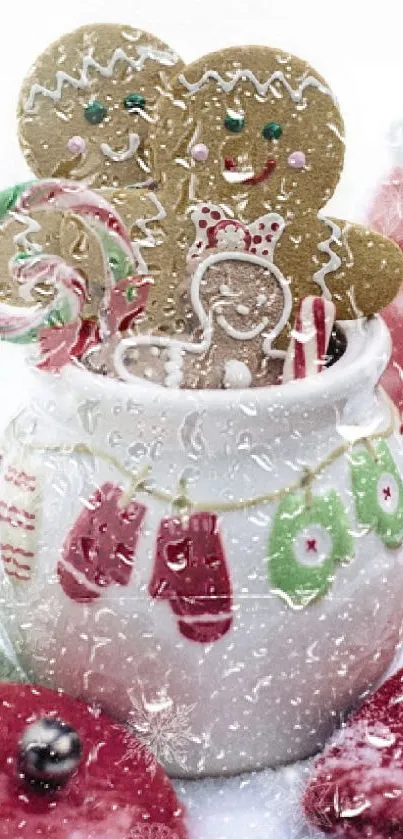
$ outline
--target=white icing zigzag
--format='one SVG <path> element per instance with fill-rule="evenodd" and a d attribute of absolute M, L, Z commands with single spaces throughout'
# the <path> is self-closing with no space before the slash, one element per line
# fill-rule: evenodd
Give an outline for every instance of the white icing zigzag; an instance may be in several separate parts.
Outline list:
<path fill-rule="evenodd" d="M 172 66 L 178 61 L 178 56 L 170 51 L 159 50 L 145 45 L 136 46 L 139 58 L 134 60 L 121 48 L 117 48 L 113 53 L 107 65 L 100 65 L 91 54 L 83 57 L 83 62 L 79 77 L 76 78 L 61 70 L 56 71 L 56 88 L 52 90 L 43 86 L 38 83 L 34 83 L 31 88 L 25 106 L 25 113 L 34 111 L 36 96 L 41 95 L 51 98 L 55 102 L 60 101 L 64 85 L 69 85 L 75 89 L 85 89 L 91 84 L 88 75 L 88 70 L 94 70 L 104 77 L 111 78 L 114 73 L 117 62 L 124 61 L 133 69 L 141 71 L 147 59 L 155 61 L 166 66 Z"/>
<path fill-rule="evenodd" d="M 329 257 L 329 261 L 322 266 L 313 276 L 314 283 L 317 283 L 321 290 L 323 295 L 326 299 L 331 299 L 332 296 L 325 282 L 325 276 L 329 273 L 337 271 L 341 264 L 341 260 L 339 256 L 332 251 L 332 244 L 340 244 L 341 230 L 334 221 L 318 213 L 318 220 L 323 221 L 331 230 L 331 234 L 327 240 L 318 244 L 318 248 L 322 253 L 326 253 Z"/>
<path fill-rule="evenodd" d="M 330 96 L 334 102 L 334 96 L 331 90 L 322 84 L 319 80 L 312 76 L 308 76 L 302 80 L 297 89 L 292 88 L 282 71 L 275 71 L 263 84 L 259 81 L 251 70 L 246 69 L 242 69 L 232 73 L 229 80 L 224 79 L 217 71 L 212 70 L 208 70 L 203 74 L 199 80 L 194 83 L 188 82 L 186 78 L 182 73 L 179 77 L 179 82 L 192 94 L 198 92 L 207 81 L 212 80 L 218 83 L 224 92 L 228 93 L 232 91 L 241 80 L 249 80 L 254 85 L 257 92 L 260 96 L 265 96 L 270 88 L 272 94 L 278 98 L 281 98 L 281 93 L 272 85 L 276 81 L 280 82 L 288 92 L 292 100 L 297 103 L 301 101 L 304 91 L 308 87 L 314 87 L 324 94 Z"/>
<path fill-rule="evenodd" d="M 154 205 L 157 211 L 155 215 L 151 217 L 136 219 L 136 226 L 141 230 L 146 239 L 137 239 L 132 242 L 133 250 L 138 263 L 138 270 L 140 274 L 148 274 L 148 266 L 141 252 L 142 247 L 150 248 L 154 247 L 158 244 L 152 232 L 148 229 L 148 225 L 156 221 L 162 221 L 166 216 L 166 212 L 162 204 L 154 193 L 150 191 L 147 197 Z"/>

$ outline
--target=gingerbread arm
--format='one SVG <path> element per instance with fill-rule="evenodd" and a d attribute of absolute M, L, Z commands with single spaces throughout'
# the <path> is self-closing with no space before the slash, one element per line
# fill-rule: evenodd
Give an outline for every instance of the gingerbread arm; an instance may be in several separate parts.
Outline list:
<path fill-rule="evenodd" d="M 393 300 L 403 279 L 403 256 L 398 246 L 387 238 L 365 227 L 337 219 L 327 220 L 334 226 L 335 236 L 333 244 L 333 253 L 339 262 L 339 266 L 326 275 L 327 286 L 336 304 L 338 319 L 345 319 L 371 315 L 380 311 Z"/>
<path fill-rule="evenodd" d="M 150 274 L 150 266 L 155 260 L 154 250 L 165 239 L 161 224 L 167 215 L 160 197 L 151 190 L 134 188 L 120 189 L 109 188 L 101 190 L 101 194 L 107 198 L 121 218 L 129 234 L 137 261 L 139 274 Z"/>

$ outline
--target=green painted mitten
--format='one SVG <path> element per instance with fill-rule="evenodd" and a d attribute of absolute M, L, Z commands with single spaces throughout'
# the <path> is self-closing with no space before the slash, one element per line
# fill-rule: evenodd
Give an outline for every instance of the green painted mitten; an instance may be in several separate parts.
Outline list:
<path fill-rule="evenodd" d="M 388 548 L 396 548 L 400 546 L 403 540 L 403 484 L 394 460 L 386 443 L 382 441 L 373 445 L 373 453 L 363 448 L 355 451 L 351 457 L 352 487 L 355 498 L 357 518 L 363 524 L 374 529 Z"/>
<path fill-rule="evenodd" d="M 345 510 L 340 498 L 336 492 L 332 491 L 325 495 L 313 497 L 307 504 L 305 494 L 301 493 L 286 496 L 280 503 L 277 509 L 269 541 L 269 575 L 273 588 L 294 608 L 304 607 L 325 594 L 333 579 L 336 563 L 350 560 L 354 554 L 354 544 Z"/>

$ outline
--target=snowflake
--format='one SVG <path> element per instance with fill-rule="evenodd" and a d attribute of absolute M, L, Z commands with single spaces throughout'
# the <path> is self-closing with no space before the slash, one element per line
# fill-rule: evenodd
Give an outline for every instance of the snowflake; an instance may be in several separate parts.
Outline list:
<path fill-rule="evenodd" d="M 200 742 L 191 731 L 189 719 L 196 705 L 175 705 L 171 698 L 164 694 L 156 700 L 150 701 L 142 694 L 140 698 L 131 695 L 131 709 L 128 723 L 131 733 L 136 736 L 138 743 L 129 735 L 127 739 L 128 751 L 128 756 L 141 757 L 146 760 L 147 766 L 151 772 L 155 770 L 155 758 L 164 764 L 176 765 L 185 770 L 187 761 L 187 749 L 190 743 Z M 152 756 L 146 756 L 144 746 Z"/>

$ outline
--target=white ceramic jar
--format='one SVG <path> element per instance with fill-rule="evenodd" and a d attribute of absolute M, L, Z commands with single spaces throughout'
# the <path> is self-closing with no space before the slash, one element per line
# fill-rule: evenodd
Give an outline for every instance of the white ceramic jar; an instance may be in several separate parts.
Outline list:
<path fill-rule="evenodd" d="M 177 391 L 119 383 L 69 366 L 60 376 L 34 373 L 28 404 L 8 429 L 0 490 L 1 543 L 3 563 L 2 598 L 6 629 L 33 679 L 98 703 L 119 719 L 128 720 L 174 776 L 196 776 L 235 773 L 302 758 L 318 750 L 340 718 L 379 679 L 394 655 L 403 614 L 403 525 L 402 444 L 391 426 L 391 409 L 377 383 L 390 353 L 388 332 L 380 318 L 361 324 L 344 324 L 349 345 L 342 359 L 317 377 L 272 388 L 241 391 Z"/>

